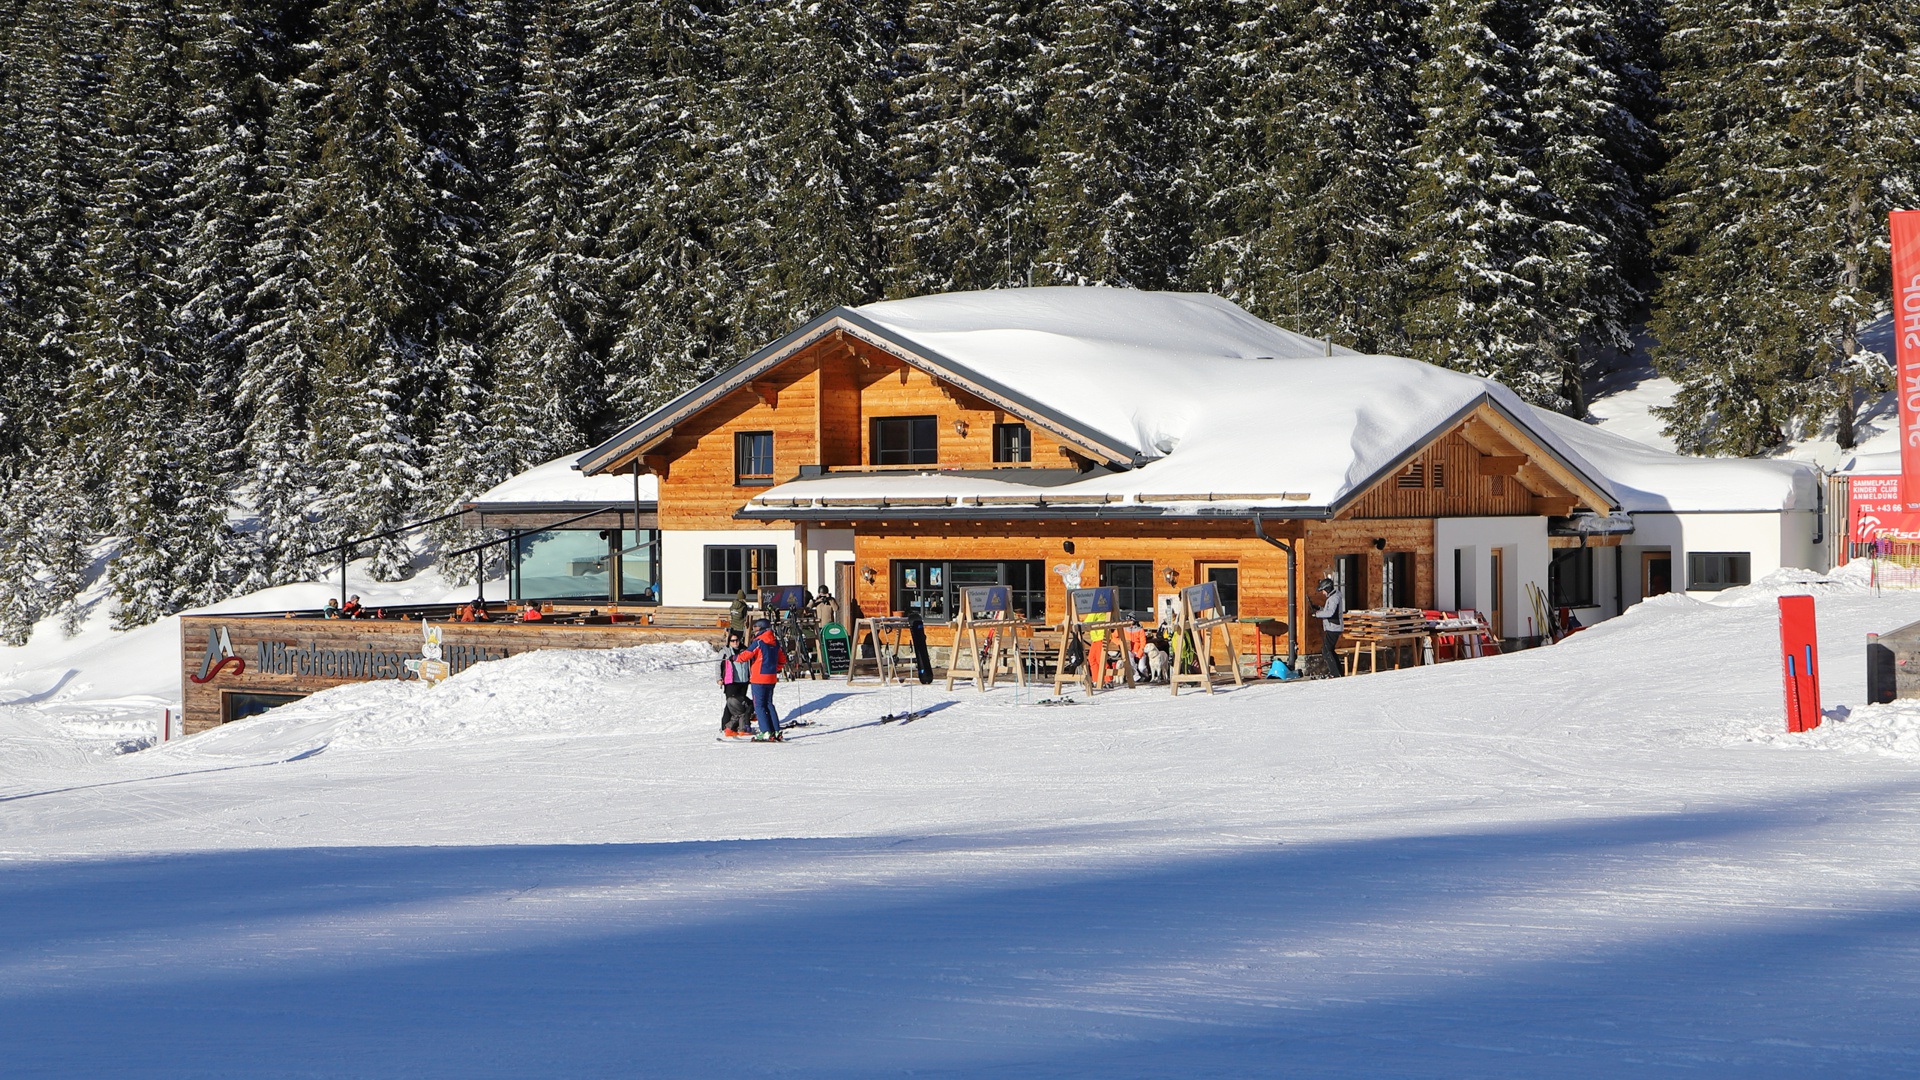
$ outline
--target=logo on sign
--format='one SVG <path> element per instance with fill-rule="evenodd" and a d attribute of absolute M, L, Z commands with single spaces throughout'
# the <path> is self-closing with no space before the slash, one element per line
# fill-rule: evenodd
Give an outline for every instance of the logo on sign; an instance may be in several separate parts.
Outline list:
<path fill-rule="evenodd" d="M 207 646 L 199 674 L 187 676 L 194 684 L 204 684 L 216 677 L 224 670 L 231 666 L 236 676 L 244 673 L 246 669 L 245 661 L 234 650 L 227 627 L 217 627 L 209 630 Z"/>

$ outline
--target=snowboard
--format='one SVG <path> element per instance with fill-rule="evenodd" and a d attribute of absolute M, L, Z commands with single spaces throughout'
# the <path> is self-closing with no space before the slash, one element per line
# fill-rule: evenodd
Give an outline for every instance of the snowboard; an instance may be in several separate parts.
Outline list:
<path fill-rule="evenodd" d="M 918 614 L 909 615 L 909 630 L 913 651 L 916 677 L 922 685 L 930 685 L 934 678 L 927 641 L 924 622 Z"/>

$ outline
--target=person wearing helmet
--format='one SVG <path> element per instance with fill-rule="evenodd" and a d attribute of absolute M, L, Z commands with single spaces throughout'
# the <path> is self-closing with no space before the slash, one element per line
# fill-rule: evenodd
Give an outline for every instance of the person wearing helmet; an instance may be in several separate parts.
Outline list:
<path fill-rule="evenodd" d="M 1323 633 L 1322 654 L 1329 677 L 1338 677 L 1343 674 L 1336 651 L 1338 639 L 1344 628 L 1343 619 L 1345 608 L 1344 596 L 1331 576 L 1321 578 L 1318 589 L 1321 599 L 1313 615 L 1321 620 Z"/>
<path fill-rule="evenodd" d="M 749 684 L 754 714 L 759 724 L 759 733 L 754 737 L 756 741 L 782 741 L 779 718 L 772 699 L 772 692 L 787 661 L 768 620 L 761 618 L 752 623 L 753 636 L 748 647 L 737 654 L 736 659 L 747 663 L 749 667 Z"/>
<path fill-rule="evenodd" d="M 749 664 L 736 658 L 745 646 L 745 636 L 741 631 L 728 630 L 725 650 L 719 661 L 718 682 L 723 688 L 724 701 L 722 717 L 723 738 L 745 738 L 752 734 L 754 714 L 749 697 Z"/>

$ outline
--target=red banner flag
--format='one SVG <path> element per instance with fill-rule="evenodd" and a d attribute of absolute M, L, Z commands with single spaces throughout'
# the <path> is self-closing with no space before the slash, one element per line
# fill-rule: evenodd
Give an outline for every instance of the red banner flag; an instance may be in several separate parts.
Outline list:
<path fill-rule="evenodd" d="M 1911 509 L 1920 508 L 1920 210 L 1903 210 L 1890 213 L 1894 330 L 1900 425 L 1903 435 L 1901 442 L 1901 499 Z"/>

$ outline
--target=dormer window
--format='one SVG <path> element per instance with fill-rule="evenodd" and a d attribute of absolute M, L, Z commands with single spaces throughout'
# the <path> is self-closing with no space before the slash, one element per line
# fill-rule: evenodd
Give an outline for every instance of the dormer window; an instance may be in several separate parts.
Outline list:
<path fill-rule="evenodd" d="M 933 416 L 876 417 L 871 424 L 871 462 L 876 465 L 932 465 L 938 463 L 938 441 L 937 418 Z"/>

